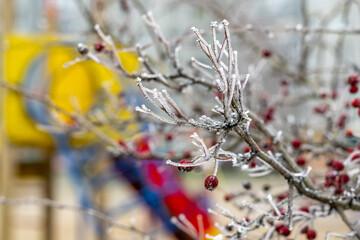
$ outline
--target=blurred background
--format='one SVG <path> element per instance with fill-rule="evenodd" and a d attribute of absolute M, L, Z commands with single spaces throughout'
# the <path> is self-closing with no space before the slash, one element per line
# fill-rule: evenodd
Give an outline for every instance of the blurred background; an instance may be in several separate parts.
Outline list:
<path fill-rule="evenodd" d="M 118 117 L 123 120 L 132 119 L 134 106 L 144 101 L 130 81 L 99 65 L 91 62 L 83 62 L 64 69 L 64 64 L 78 57 L 77 44 L 81 42 L 91 46 L 99 40 L 93 26 L 98 23 L 104 31 L 115 37 L 118 47 L 133 47 L 137 43 L 146 44 L 152 41 L 151 35 L 143 24 L 141 16 L 151 10 L 167 38 L 175 38 L 188 35 L 192 26 L 207 30 L 210 22 L 231 16 L 230 23 L 236 27 L 251 24 L 264 30 L 234 39 L 234 44 L 241 54 L 240 69 L 244 73 L 250 71 L 260 61 L 262 50 L 269 49 L 290 64 L 291 70 L 300 64 L 299 55 L 306 54 L 306 68 L 318 78 L 318 84 L 299 85 L 296 91 L 301 93 L 310 90 L 336 90 L 344 78 L 356 68 L 360 57 L 359 40 L 355 34 L 342 39 L 342 35 L 319 36 L 268 30 L 300 25 L 313 27 L 352 28 L 359 27 L 359 3 L 347 9 L 343 1 L 328 0 L 307 2 L 306 9 L 309 19 L 304 19 L 303 1 L 264 0 L 250 1 L 100 0 L 1 0 L 0 49 L 1 60 L 0 75 L 2 80 L 50 97 L 54 103 L 68 111 L 78 110 L 95 114 L 97 108 L 107 108 L 101 101 L 107 97 L 104 85 L 114 96 L 121 96 L 124 100 Z M 166 167 L 161 160 L 140 163 L 133 159 L 120 160 L 113 157 L 92 133 L 83 133 L 70 137 L 62 130 L 76 128 L 74 120 L 63 114 L 45 109 L 43 105 L 20 94 L 0 89 L 1 104 L 0 159 L 0 195 L 12 198 L 48 198 L 64 204 L 96 209 L 127 225 L 135 224 L 138 228 L 153 232 L 157 239 L 167 239 L 182 238 L 169 221 L 171 215 L 179 214 L 188 206 L 193 206 L 192 211 L 203 215 L 209 230 L 214 221 L 226 223 L 226 219 L 208 214 L 205 210 L 216 202 L 223 204 L 236 212 L 237 204 L 227 205 L 223 196 L 228 192 L 240 190 L 242 181 L 249 179 L 248 174 L 225 164 L 219 174 L 221 185 L 215 192 L 205 192 L 203 186 L 204 170 L 189 174 L 178 173 L 176 168 Z M 76 212 L 28 204 L 0 205 L 0 240 L 35 239 L 73 240 L 81 239 L 140 239 L 139 235 L 123 230 L 119 230 Z M 116 130 L 103 128 L 106 133 L 120 141 L 131 141 L 140 144 L 148 144 L 145 136 L 150 135 L 153 142 L 157 142 L 155 150 L 166 156 L 170 151 L 185 152 L 191 144 L 179 144 L 166 134 L 171 133 L 181 141 L 189 141 L 187 136 L 182 136 L 183 132 L 161 126 L 165 135 L 157 136 L 152 135 L 153 125 L 141 122 L 120 125 Z M 278 80 L 284 77 L 295 82 L 296 78 L 267 63 L 260 78 L 267 79 L 261 87 L 275 94 L 279 88 Z M 283 108 L 283 113 L 288 114 L 301 123 L 310 123 L 324 129 L 324 124 L 309 111 L 302 110 L 317 104 L 311 101 L 303 105 Z M 287 189 L 286 182 L 276 175 L 270 175 L 263 179 L 252 180 L 253 188 L 262 195 L 263 182 L 271 182 L 273 194 L 280 194 Z M 192 37 L 184 40 L 180 57 L 184 62 L 198 53 L 194 53 L 195 42 Z M 129 73 L 139 68 L 136 55 L 124 52 L 121 56 Z M 326 223 L 326 228 L 339 232 L 346 232 L 345 225 L 325 218 L 315 222 L 318 227 Z M 320 158 L 313 163 L 314 175 L 325 172 L 325 159 Z M 49 122 L 55 122 L 64 128 L 48 128 Z M 304 52 L 304 43 L 311 43 L 313 47 Z M 78 99 L 78 109 L 71 100 L 72 95 Z M 358 126 L 359 122 L 351 120 L 349 125 Z M 171 183 L 167 188 L 162 184 L 164 180 Z M 319 232 L 319 239 L 324 238 L 325 232 Z M 341 108 L 340 100 L 332 103 Z M 156 48 L 149 50 L 149 55 L 156 52 Z M 153 165 L 162 170 L 152 171 Z M 275 86 L 270 79 L 277 79 Z M 177 192 L 165 190 L 169 188 Z"/>

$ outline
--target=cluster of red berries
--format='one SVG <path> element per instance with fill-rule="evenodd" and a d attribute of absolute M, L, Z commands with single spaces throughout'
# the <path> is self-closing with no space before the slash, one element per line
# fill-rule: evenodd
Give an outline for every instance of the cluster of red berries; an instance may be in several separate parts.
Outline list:
<path fill-rule="evenodd" d="M 348 174 L 344 173 L 339 173 L 344 169 L 344 165 L 341 161 L 335 160 L 327 160 L 327 165 L 333 169 L 325 174 L 325 181 L 324 186 L 328 188 L 333 186 L 334 187 L 335 187 L 334 193 L 335 195 L 339 195 L 343 193 L 344 191 L 344 187 L 350 180 L 350 178 Z"/>
<path fill-rule="evenodd" d="M 286 236 L 288 236 L 292 233 L 291 232 L 288 225 L 286 225 L 282 223 L 278 223 L 275 227 L 275 231 L 279 233 L 280 235 L 288 237 Z"/>
<path fill-rule="evenodd" d="M 306 234 L 308 240 L 312 240 L 316 238 L 317 234 L 315 230 L 313 229 L 309 229 L 309 227 L 307 226 L 303 228 L 302 227 L 301 232 L 302 234 Z"/>
<path fill-rule="evenodd" d="M 357 93 L 358 91 L 358 86 L 357 86 L 359 82 L 359 75 L 357 74 L 353 74 L 348 77 L 347 84 L 351 85 L 350 86 L 349 91 L 351 94 Z"/>
<path fill-rule="evenodd" d="M 357 108 L 358 108 L 358 114 L 360 117 L 360 98 L 356 98 L 354 99 L 353 99 L 351 103 L 352 107 Z"/>

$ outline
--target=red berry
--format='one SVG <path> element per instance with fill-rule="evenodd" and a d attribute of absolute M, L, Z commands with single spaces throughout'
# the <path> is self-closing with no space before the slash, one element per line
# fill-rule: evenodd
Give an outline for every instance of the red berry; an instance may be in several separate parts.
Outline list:
<path fill-rule="evenodd" d="M 333 184 L 332 182 L 325 181 L 324 186 L 327 188 L 331 187 Z"/>
<path fill-rule="evenodd" d="M 334 192 L 335 195 L 341 195 L 343 192 L 344 191 L 342 187 L 337 187 Z"/>
<path fill-rule="evenodd" d="M 277 197 L 277 200 L 280 201 L 284 200 L 286 197 L 287 199 L 288 193 L 286 192 L 282 194 Z"/>
<path fill-rule="evenodd" d="M 288 80 L 283 78 L 283 79 L 280 80 L 280 84 L 283 86 L 287 86 L 289 84 Z"/>
<path fill-rule="evenodd" d="M 336 99 L 338 95 L 338 92 L 335 90 L 333 90 L 332 93 L 331 97 L 333 98 L 331 99 Z"/>
<path fill-rule="evenodd" d="M 251 148 L 249 146 L 245 146 L 243 150 L 244 153 L 247 153 L 251 151 Z"/>
<path fill-rule="evenodd" d="M 323 114 L 329 109 L 329 105 L 328 104 L 324 104 L 324 105 L 315 106 L 314 108 L 314 112 L 319 114 Z"/>
<path fill-rule="evenodd" d="M 284 226 L 279 229 L 279 234 L 285 236 L 289 236 L 291 232 L 288 227 L 289 226 Z"/>
<path fill-rule="evenodd" d="M 150 141 L 149 137 L 144 137 L 140 139 L 138 139 L 135 143 L 135 152 L 140 155 L 147 155 L 151 153 L 151 150 Z"/>
<path fill-rule="evenodd" d="M 325 179 L 327 182 L 331 182 L 331 183 L 335 181 L 336 177 L 336 173 L 332 171 L 330 171 L 326 173 Z"/>
<path fill-rule="evenodd" d="M 256 167 L 256 163 L 257 164 L 255 159 L 252 159 L 249 163 L 249 167 L 251 168 L 255 168 Z"/>
<path fill-rule="evenodd" d="M 323 99 L 327 98 L 327 93 L 322 92 L 324 93 L 320 93 L 319 97 Z"/>
<path fill-rule="evenodd" d="M 353 94 L 358 92 L 358 87 L 354 85 L 355 86 L 351 86 L 349 90 L 349 92 Z"/>
<path fill-rule="evenodd" d="M 272 53 L 271 51 L 264 49 L 262 52 L 262 56 L 266 58 L 267 58 L 271 57 Z"/>
<path fill-rule="evenodd" d="M 105 44 L 102 42 L 98 42 L 94 44 L 94 47 L 95 51 L 100 52 L 105 48 Z"/>
<path fill-rule="evenodd" d="M 348 84 L 353 85 L 351 86 L 357 85 L 359 81 L 358 80 L 359 75 L 358 74 L 354 74 L 348 77 Z"/>
<path fill-rule="evenodd" d="M 303 227 L 301 230 L 301 233 L 304 234 L 308 232 L 308 226 L 305 226 L 307 227 Z"/>
<path fill-rule="evenodd" d="M 332 168 L 337 171 L 340 171 L 344 169 L 344 166 L 342 162 L 340 161 L 334 161 L 332 165 Z"/>
<path fill-rule="evenodd" d="M 348 137 L 352 137 L 353 135 L 352 131 L 350 130 L 346 130 L 345 132 L 345 136 Z"/>
<path fill-rule="evenodd" d="M 171 133 L 167 133 L 166 135 L 165 133 L 165 138 L 168 142 L 169 141 L 173 140 L 173 135 Z"/>
<path fill-rule="evenodd" d="M 302 145 L 302 141 L 300 139 L 296 138 L 292 140 L 292 145 L 294 148 L 298 148 Z"/>
<path fill-rule="evenodd" d="M 329 159 L 326 161 L 326 165 L 330 167 L 331 167 L 334 161 L 333 159 Z"/>
<path fill-rule="evenodd" d="M 296 159 L 296 163 L 300 166 L 304 166 L 306 162 L 305 158 L 301 157 L 299 157 Z"/>
<path fill-rule="evenodd" d="M 359 157 L 360 159 L 360 153 L 356 153 L 358 154 L 354 154 L 351 159 L 353 161 L 358 159 Z"/>
<path fill-rule="evenodd" d="M 345 120 L 346 120 L 348 116 L 346 115 L 348 114 L 344 113 L 340 115 L 339 119 L 344 121 Z"/>
<path fill-rule="evenodd" d="M 316 238 L 316 231 L 311 229 L 310 228 L 307 232 L 307 238 L 308 240 L 312 240 Z"/>
<path fill-rule="evenodd" d="M 224 198 L 225 201 L 229 201 L 235 196 L 231 193 L 229 193 L 225 195 Z"/>
<path fill-rule="evenodd" d="M 178 167 L 178 170 L 184 172 L 189 172 L 193 170 L 194 168 L 195 167 L 191 167 L 187 166 L 189 167 Z M 181 164 L 191 164 L 191 161 L 187 159 L 182 159 L 182 160 L 178 162 Z"/>
<path fill-rule="evenodd" d="M 344 173 L 345 174 L 341 174 L 339 177 L 339 180 L 341 184 L 345 184 L 349 182 L 350 178 L 348 174 Z"/>
<path fill-rule="evenodd" d="M 216 176 L 212 175 L 211 175 L 207 177 L 204 182 L 204 185 L 207 190 L 212 191 L 218 186 L 218 180 Z"/>
<path fill-rule="evenodd" d="M 285 211 L 284 209 L 280 208 L 279 211 L 280 215 L 284 216 L 286 212 Z M 275 216 L 277 216 L 277 213 L 274 209 L 273 214 Z"/>
<path fill-rule="evenodd" d="M 185 158 L 190 158 L 191 156 L 191 151 L 189 150 L 184 150 L 184 153 L 183 154 Z"/>
<path fill-rule="evenodd" d="M 125 142 L 122 140 L 118 140 L 118 144 L 126 150 L 128 150 L 128 146 L 127 146 L 126 142 Z"/>
<path fill-rule="evenodd" d="M 356 98 L 352 100 L 354 101 L 351 102 L 352 107 L 356 108 L 360 107 L 360 98 Z"/>
<path fill-rule="evenodd" d="M 283 223 L 279 223 L 275 225 L 275 231 L 278 232 L 279 232 L 281 228 L 285 226 Z"/>
<path fill-rule="evenodd" d="M 309 213 L 309 208 L 306 206 L 302 206 L 301 208 L 300 206 L 300 211 Z"/>

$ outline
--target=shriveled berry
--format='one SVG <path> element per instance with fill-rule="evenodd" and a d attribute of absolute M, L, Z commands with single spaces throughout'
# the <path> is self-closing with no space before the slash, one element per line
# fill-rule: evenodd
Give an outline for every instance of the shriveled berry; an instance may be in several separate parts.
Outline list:
<path fill-rule="evenodd" d="M 350 87 L 349 92 L 353 94 L 358 92 L 358 87 L 354 85 Z"/>
<path fill-rule="evenodd" d="M 306 161 L 304 157 L 298 157 L 296 160 L 297 165 L 302 166 L 304 166 L 306 162 Z"/>
<path fill-rule="evenodd" d="M 292 140 L 292 145 L 294 148 L 298 148 L 302 145 L 302 141 L 300 139 L 296 138 Z"/>
<path fill-rule="evenodd" d="M 104 43 L 100 41 L 100 42 L 95 43 L 94 45 L 94 49 L 96 52 L 100 52 L 105 48 L 105 44 Z"/>
<path fill-rule="evenodd" d="M 204 185 L 207 190 L 212 191 L 218 186 L 218 180 L 216 176 L 212 175 L 211 175 L 207 177 L 204 182 Z"/>
<path fill-rule="evenodd" d="M 193 170 L 194 168 L 195 167 L 191 167 L 187 166 L 189 167 L 178 167 L 178 170 L 184 172 L 189 172 Z M 181 159 L 183 160 L 179 161 L 179 164 L 190 164 L 191 162 L 190 160 L 186 159 Z"/>
<path fill-rule="evenodd" d="M 342 162 L 340 161 L 334 161 L 332 165 L 332 168 L 337 171 L 342 171 L 344 168 L 344 166 Z"/>
<path fill-rule="evenodd" d="M 316 231 L 312 229 L 309 229 L 307 232 L 307 238 L 308 240 L 312 240 L 316 238 Z"/>

